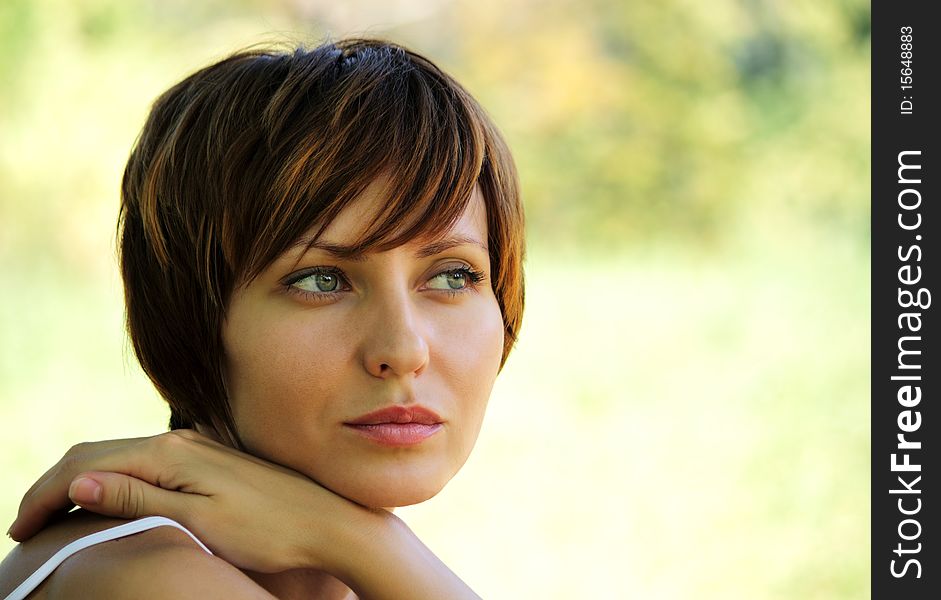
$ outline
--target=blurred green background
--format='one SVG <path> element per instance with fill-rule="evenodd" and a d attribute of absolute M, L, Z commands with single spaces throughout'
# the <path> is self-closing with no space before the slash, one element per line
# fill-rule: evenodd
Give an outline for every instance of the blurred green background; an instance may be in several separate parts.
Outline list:
<path fill-rule="evenodd" d="M 518 346 L 498 380 L 478 446 L 465 468 L 438 497 L 397 511 L 432 549 L 485 598 L 866 598 L 870 596 L 869 311 L 870 11 L 864 0 L 715 0 L 379 1 L 2 0 L 0 6 L 0 310 L 0 518 L 11 523 L 23 491 L 71 445 L 84 440 L 155 434 L 164 430 L 168 411 L 140 373 L 122 331 L 121 281 L 116 273 L 113 239 L 120 174 L 152 99 L 186 74 L 244 45 L 261 41 L 364 34 L 384 35 L 427 55 L 465 84 L 500 124 L 518 160 L 528 216 L 527 312 Z M 13 546 L 3 537 L 0 555 Z"/>

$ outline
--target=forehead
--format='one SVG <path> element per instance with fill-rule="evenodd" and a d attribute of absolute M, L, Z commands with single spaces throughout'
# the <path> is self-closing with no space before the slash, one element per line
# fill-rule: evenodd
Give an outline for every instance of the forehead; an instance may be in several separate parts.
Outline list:
<path fill-rule="evenodd" d="M 320 242 L 343 244 L 360 238 L 374 218 L 385 209 L 389 196 L 386 191 L 387 182 L 383 177 L 372 182 L 363 193 L 347 205 L 331 222 L 324 231 Z M 475 185 L 466 208 L 448 233 L 459 234 L 474 238 L 486 246 L 487 242 L 487 219 L 485 202 L 479 185 Z M 397 232 L 403 230 L 412 223 L 403 222 L 394 230 Z"/>

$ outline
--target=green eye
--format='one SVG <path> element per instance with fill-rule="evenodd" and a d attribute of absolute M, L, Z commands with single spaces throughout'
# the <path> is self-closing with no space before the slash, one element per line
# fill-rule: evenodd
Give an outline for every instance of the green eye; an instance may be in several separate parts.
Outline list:
<path fill-rule="evenodd" d="M 339 278 L 337 274 L 326 272 L 315 272 L 303 276 L 290 284 L 295 287 L 308 292 L 317 292 L 328 293 L 337 291 L 339 288 Z"/>
<path fill-rule="evenodd" d="M 432 278 L 432 281 L 442 279 L 446 282 L 447 287 L 434 287 L 433 289 L 444 291 L 451 293 L 458 292 L 470 291 L 478 285 L 486 276 L 483 272 L 472 269 L 471 267 L 464 266 L 454 269 L 450 269 L 439 274 Z"/>
<path fill-rule="evenodd" d="M 455 290 L 460 290 L 466 288 L 468 281 L 465 269 L 457 269 L 455 270 L 447 271 L 434 277 L 433 280 L 438 280 L 442 279 L 446 282 L 448 289 Z M 445 289 L 443 288 L 433 288 L 436 289 Z"/>

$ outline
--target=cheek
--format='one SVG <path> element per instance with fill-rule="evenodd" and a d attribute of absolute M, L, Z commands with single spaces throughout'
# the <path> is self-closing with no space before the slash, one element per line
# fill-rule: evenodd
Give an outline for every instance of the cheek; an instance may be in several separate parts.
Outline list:
<path fill-rule="evenodd" d="M 291 319 L 255 319 L 240 323 L 226 335 L 226 368 L 232 409 L 240 431 L 247 440 L 275 430 L 283 433 L 291 430 L 291 423 L 298 423 L 297 417 L 327 418 L 328 399 L 337 395 L 342 365 L 348 364 L 350 349 L 344 345 L 343 332 L 334 330 L 329 321 L 320 323 L 306 322 L 296 316 Z"/>
<path fill-rule="evenodd" d="M 434 317 L 434 339 L 429 341 L 432 363 L 438 362 L 436 369 L 456 369 L 460 372 L 479 375 L 495 369 L 493 364 L 495 353 L 497 366 L 502 355 L 503 335 L 503 323 L 497 299 L 491 295 L 480 298 L 456 316 L 452 313 Z"/>
<path fill-rule="evenodd" d="M 501 313 L 496 298 L 490 297 L 488 301 L 481 303 L 474 311 L 463 318 L 449 321 L 447 327 L 440 329 L 441 336 L 435 343 L 436 349 L 430 360 L 438 365 L 434 368 L 445 384 L 451 386 L 452 396 L 458 403 L 457 409 L 462 416 L 462 428 L 469 436 L 476 436 L 498 371 L 503 349 L 504 327 Z"/>

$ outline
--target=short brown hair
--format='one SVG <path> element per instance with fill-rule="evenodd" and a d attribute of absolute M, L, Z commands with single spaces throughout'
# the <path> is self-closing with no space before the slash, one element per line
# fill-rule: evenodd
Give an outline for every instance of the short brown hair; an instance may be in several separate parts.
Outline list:
<path fill-rule="evenodd" d="M 249 47 L 194 73 L 158 97 L 130 156 L 123 178 L 118 233 L 129 333 L 138 361 L 171 408 L 170 429 L 208 425 L 230 444 L 241 447 L 226 395 L 221 330 L 226 304 L 235 286 L 253 279 L 311 227 L 319 226 L 318 237 L 341 210 L 379 176 L 386 175 L 392 184 L 388 203 L 349 254 L 388 250 L 416 238 L 438 236 L 451 227 L 463 212 L 477 183 L 486 203 L 492 285 L 506 325 L 501 370 L 520 330 L 524 305 L 524 216 L 516 168 L 505 141 L 484 110 L 461 85 L 422 55 L 382 39 L 353 38 L 306 48 Z"/>

